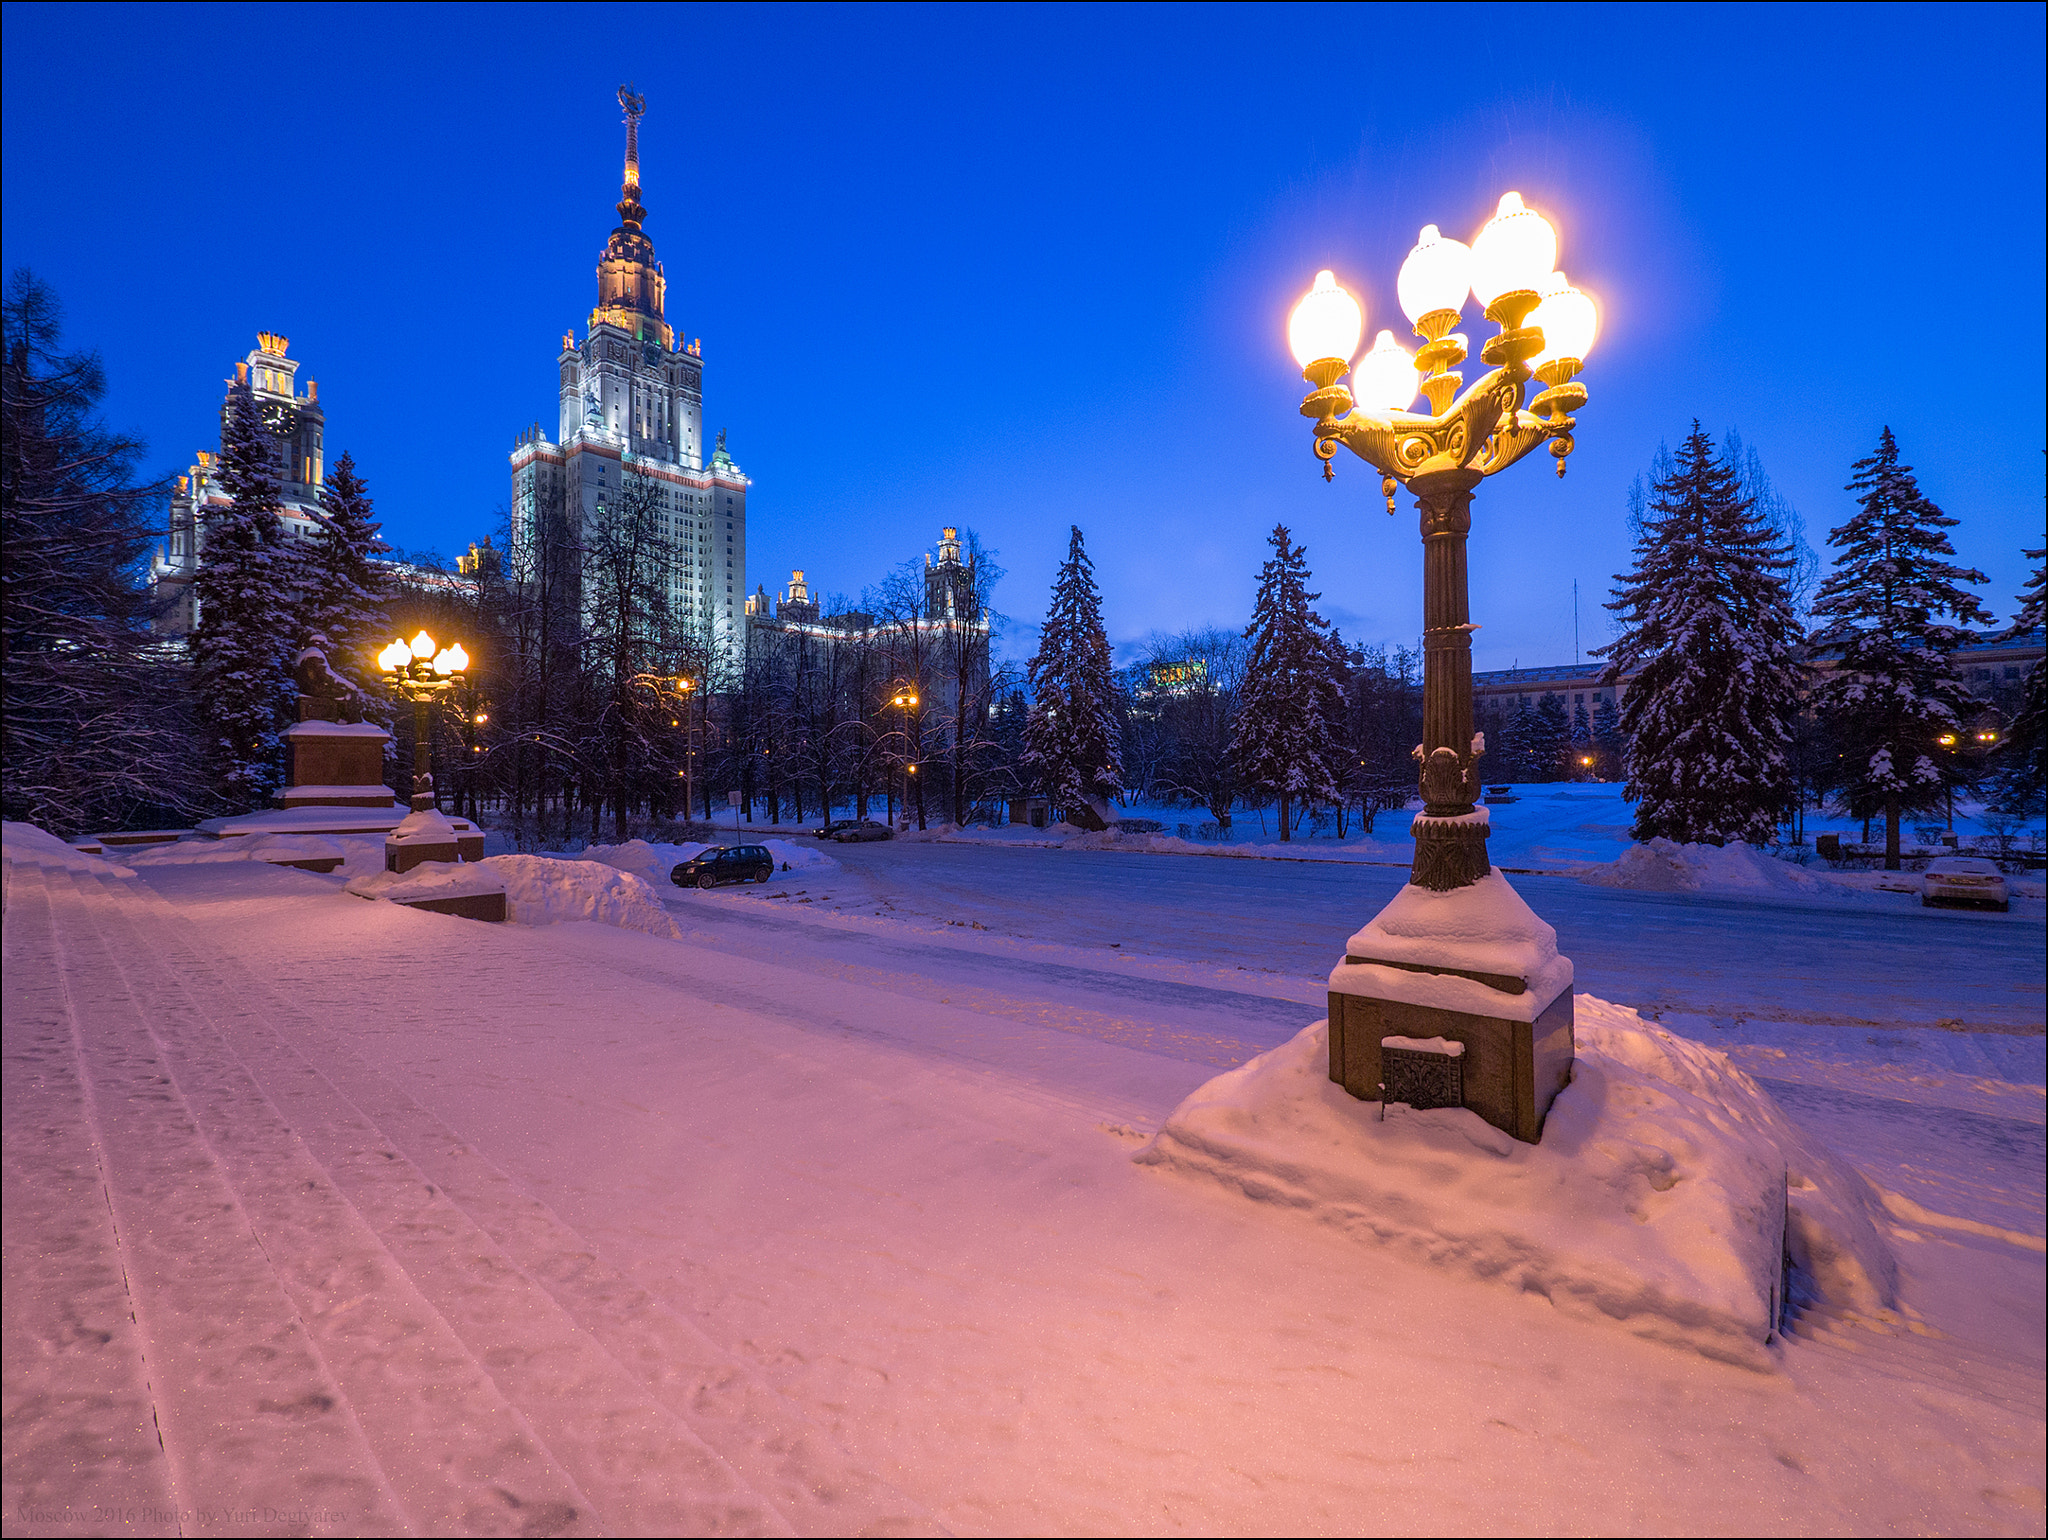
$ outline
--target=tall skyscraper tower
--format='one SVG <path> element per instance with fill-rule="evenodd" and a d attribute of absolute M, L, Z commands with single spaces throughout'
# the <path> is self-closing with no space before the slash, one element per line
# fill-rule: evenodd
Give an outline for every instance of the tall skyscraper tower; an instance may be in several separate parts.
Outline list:
<path fill-rule="evenodd" d="M 558 518 L 571 536 L 586 528 L 631 485 L 649 492 L 658 501 L 662 532 L 674 554 L 667 582 L 671 611 L 714 656 L 735 656 L 744 634 L 747 478 L 726 452 L 722 433 L 707 456 L 703 433 L 702 340 L 686 343 L 665 316 L 665 275 L 643 226 L 637 129 L 646 105 L 640 94 L 621 86 L 618 98 L 626 116 L 626 156 L 618 219 L 597 264 L 598 294 L 582 341 L 566 333 L 558 358 L 559 396 L 558 433 L 552 444 L 538 424 L 522 434 L 511 455 L 514 561 L 535 544 L 543 520 Z"/>
<path fill-rule="evenodd" d="M 231 390 L 248 388 L 264 421 L 278 436 L 282 531 L 287 540 L 309 540 L 317 531 L 324 472 L 324 418 L 315 381 L 308 379 L 302 392 L 295 378 L 301 362 L 287 357 L 289 338 L 275 332 L 258 332 L 258 346 L 235 366 L 236 376 L 226 382 Z M 200 449 L 193 465 L 178 480 L 170 502 L 168 538 L 152 562 L 151 581 L 161 607 L 154 626 L 161 635 L 184 636 L 197 624 L 192 587 L 203 549 L 209 512 L 230 501 L 214 482 L 218 453 Z"/>

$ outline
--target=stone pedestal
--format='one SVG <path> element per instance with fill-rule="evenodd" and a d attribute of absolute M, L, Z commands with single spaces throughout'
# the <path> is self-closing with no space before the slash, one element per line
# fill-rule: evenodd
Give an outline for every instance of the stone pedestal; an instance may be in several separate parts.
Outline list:
<path fill-rule="evenodd" d="M 292 753 L 292 785 L 278 798 L 282 806 L 387 807 L 394 801 L 392 790 L 383 783 L 383 754 L 390 735 L 376 724 L 307 720 L 295 724 L 284 734 Z"/>
<path fill-rule="evenodd" d="M 1538 1142 L 1549 1105 L 1569 1079 L 1574 1055 L 1571 963 L 1556 952 L 1554 930 L 1534 914 L 1498 871 L 1491 871 L 1477 882 L 1439 893 L 1411 883 L 1351 941 L 1329 980 L 1329 1078 L 1364 1101 L 1382 1098 L 1381 1040 L 1439 1038 L 1462 1046 L 1462 1104 L 1519 1141 Z"/>
<path fill-rule="evenodd" d="M 385 846 L 386 871 L 403 873 L 427 862 L 455 863 L 463 856 L 462 839 L 449 819 L 434 811 L 413 812 L 402 820 L 387 838 Z M 476 857 L 481 858 L 481 835 L 476 838 Z"/>

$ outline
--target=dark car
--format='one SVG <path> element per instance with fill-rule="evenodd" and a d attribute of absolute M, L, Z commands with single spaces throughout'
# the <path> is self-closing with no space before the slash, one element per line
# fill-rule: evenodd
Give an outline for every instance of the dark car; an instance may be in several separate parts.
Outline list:
<path fill-rule="evenodd" d="M 688 861 L 676 865 L 671 872 L 671 882 L 683 887 L 694 886 L 708 889 L 721 883 L 751 880 L 766 883 L 774 871 L 774 858 L 763 845 L 742 845 L 707 849 Z"/>
<path fill-rule="evenodd" d="M 821 837 L 838 842 L 855 842 L 885 840 L 892 838 L 893 831 L 885 824 L 865 819 L 855 819 L 828 824 L 821 832 Z"/>

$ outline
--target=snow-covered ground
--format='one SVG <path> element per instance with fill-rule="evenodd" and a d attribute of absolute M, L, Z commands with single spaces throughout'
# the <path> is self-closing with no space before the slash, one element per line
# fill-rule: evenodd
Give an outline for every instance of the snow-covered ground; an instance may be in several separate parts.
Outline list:
<path fill-rule="evenodd" d="M 1576 964 L 1587 1018 L 1591 1090 L 1680 1063 L 1694 1098 L 1741 1071 L 1809 1142 L 1866 1176 L 1898 1279 L 1888 1304 L 1810 1291 L 1790 1333 L 1748 1367 L 1643 1335 L 1529 1272 L 1469 1266 L 1340 1221 L 1343 1191 L 1306 1205 L 1155 1157 L 1154 1135 L 1219 1073 L 1258 1061 L 1287 1098 L 1285 1047 L 1321 1015 L 1322 975 L 1402 878 L 1395 868 L 913 842 L 830 848 L 831 862 L 708 894 L 652 884 L 681 939 L 596 923 L 481 925 L 349 897 L 345 880 L 251 862 L 112 866 L 10 839 L 5 907 L 7 1532 L 669 1532 L 2042 1531 L 2043 1355 L 2043 918 L 1927 911 L 1890 894 L 1857 907 L 1793 894 L 1642 893 L 1549 876 L 1515 879 Z M 626 849 L 618 873 L 668 858 Z"/>

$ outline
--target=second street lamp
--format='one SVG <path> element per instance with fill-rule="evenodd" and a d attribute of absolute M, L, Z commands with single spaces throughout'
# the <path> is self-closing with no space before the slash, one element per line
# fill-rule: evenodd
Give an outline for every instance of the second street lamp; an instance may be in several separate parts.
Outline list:
<path fill-rule="evenodd" d="M 430 635 L 423 630 L 409 643 L 396 639 L 379 654 L 378 664 L 397 691 L 412 700 L 414 707 L 414 783 L 410 803 L 412 812 L 431 810 L 436 804 L 430 764 L 430 703 L 435 696 L 445 692 L 465 673 L 471 660 L 459 641 L 439 650 Z"/>
<path fill-rule="evenodd" d="M 1575 381 L 1597 332 L 1597 308 L 1555 268 L 1558 236 L 1549 222 L 1510 191 L 1469 247 L 1426 225 L 1399 273 L 1396 293 L 1422 347 L 1412 357 L 1383 329 L 1365 355 L 1352 362 L 1366 333 L 1365 307 L 1326 269 L 1290 315 L 1288 340 L 1311 391 L 1301 404 L 1326 481 L 1340 446 L 1379 470 L 1389 515 L 1401 485 L 1416 496 L 1424 548 L 1424 729 L 1417 753 L 1423 808 L 1415 821 L 1411 884 L 1357 935 L 1330 980 L 1330 1077 L 1364 1099 L 1405 1100 L 1389 1062 L 1406 1064 L 1419 1049 L 1381 1056 L 1381 1040 L 1450 1042 L 1457 1047 L 1463 1103 L 1516 1137 L 1533 1142 L 1572 1062 L 1570 963 L 1555 952 L 1555 935 L 1490 867 L 1477 763 L 1485 745 L 1474 729 L 1466 546 L 1474 489 L 1546 442 L 1562 477 L 1586 390 Z M 1491 370 L 1460 394 L 1467 339 L 1454 331 L 1470 295 L 1499 329 L 1480 352 Z M 1428 414 L 1408 411 L 1419 392 L 1428 400 Z M 1524 408 L 1530 380 L 1544 387 Z"/>

